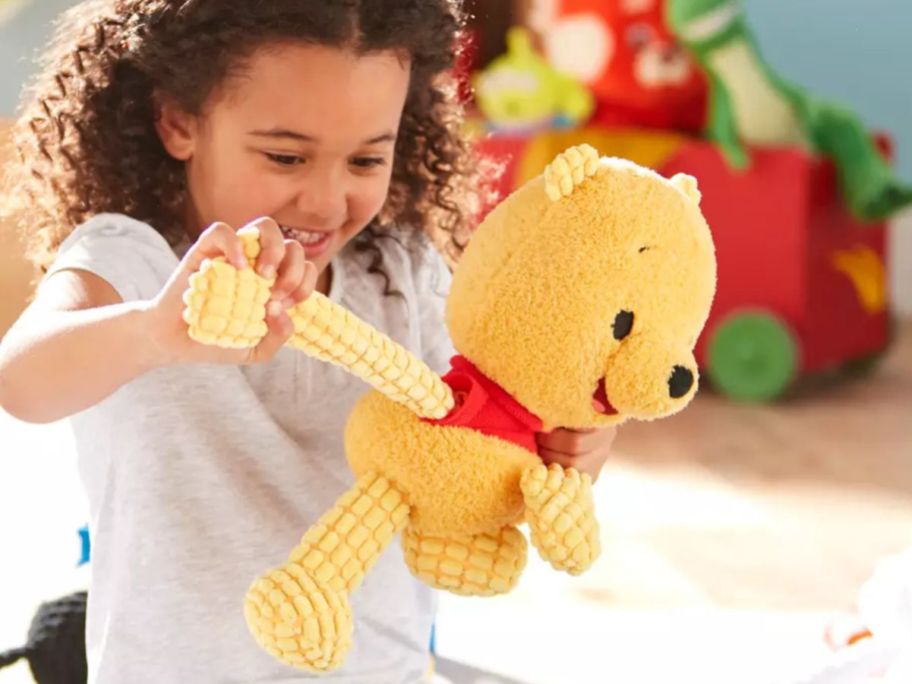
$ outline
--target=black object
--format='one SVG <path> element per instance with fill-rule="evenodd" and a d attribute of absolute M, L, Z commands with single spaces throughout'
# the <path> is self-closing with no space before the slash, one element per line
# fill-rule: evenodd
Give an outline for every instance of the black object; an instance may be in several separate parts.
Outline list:
<path fill-rule="evenodd" d="M 27 644 L 23 647 L 0 654 L 0 669 L 25 658 L 28 662 L 36 684 L 87 684 L 87 664 L 85 648 L 86 592 L 78 592 L 53 601 L 41 604 L 35 615 L 29 628 Z"/>
<path fill-rule="evenodd" d="M 693 385 L 694 381 L 693 373 L 688 369 L 682 366 L 675 366 L 672 374 L 668 382 L 671 397 L 676 399 L 685 396 L 689 391 Z"/>
<path fill-rule="evenodd" d="M 616 317 L 613 326 L 613 333 L 616 340 L 623 340 L 629 335 L 632 330 L 634 319 L 634 313 L 627 311 L 621 311 Z"/>

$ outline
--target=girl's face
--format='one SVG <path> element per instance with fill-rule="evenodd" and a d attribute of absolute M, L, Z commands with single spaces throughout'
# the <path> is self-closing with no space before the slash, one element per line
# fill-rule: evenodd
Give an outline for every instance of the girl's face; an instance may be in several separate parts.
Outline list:
<path fill-rule="evenodd" d="M 187 231 L 193 239 L 212 222 L 221 221 L 238 228 L 261 216 L 269 216 L 279 223 L 287 238 L 299 241 L 324 278 L 329 260 L 379 213 L 386 199 L 390 181 L 395 141 L 409 85 L 409 64 L 397 53 L 385 52 L 360 56 L 343 49 L 299 44 L 281 44 L 256 51 L 239 74 L 230 78 L 214 93 L 201 116 L 190 116 L 161 99 L 157 128 L 168 153 L 186 163 L 190 205 L 187 209 Z"/>

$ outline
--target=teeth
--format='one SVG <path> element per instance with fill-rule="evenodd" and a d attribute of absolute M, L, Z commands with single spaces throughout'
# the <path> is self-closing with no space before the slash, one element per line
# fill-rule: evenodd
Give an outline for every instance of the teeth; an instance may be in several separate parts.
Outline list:
<path fill-rule="evenodd" d="M 308 231 L 301 231 L 290 228 L 286 226 L 280 226 L 282 232 L 286 239 L 292 239 L 304 244 L 315 244 L 319 242 L 325 237 L 325 233 Z"/>

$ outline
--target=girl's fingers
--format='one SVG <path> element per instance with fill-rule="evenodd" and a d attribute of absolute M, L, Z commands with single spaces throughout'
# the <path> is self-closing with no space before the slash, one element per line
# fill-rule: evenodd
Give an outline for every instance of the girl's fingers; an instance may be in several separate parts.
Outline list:
<path fill-rule="evenodd" d="M 308 298 L 313 292 L 316 286 L 317 276 L 318 276 L 316 266 L 311 262 L 304 262 L 304 275 L 297 287 L 283 300 L 283 307 L 287 309 L 292 307 Z"/>
<path fill-rule="evenodd" d="M 217 222 L 207 228 L 188 251 L 183 261 L 183 269 L 188 275 L 199 269 L 205 259 L 213 259 L 223 255 L 229 263 L 240 269 L 246 268 L 248 264 L 242 245 L 235 231 L 228 224 Z"/>
<path fill-rule="evenodd" d="M 256 228 L 259 233 L 260 251 L 256 264 L 256 272 L 268 280 L 273 280 L 277 275 L 286 251 L 285 240 L 277 223 L 269 217 L 262 217 L 248 224 L 245 228 Z"/>
<path fill-rule="evenodd" d="M 537 437 L 537 441 L 540 446 L 556 451 L 571 454 L 586 453 L 613 441 L 616 432 L 616 428 L 606 428 L 582 431 L 578 431 L 559 428 L 550 433 L 540 433 Z"/>
<path fill-rule="evenodd" d="M 285 343 L 293 332 L 293 325 L 291 320 L 278 302 L 270 301 L 267 306 L 267 315 L 266 320 L 268 331 L 266 335 L 251 352 L 250 362 L 261 362 L 270 360 Z"/>
<path fill-rule="evenodd" d="M 538 454 L 544 463 L 549 465 L 555 462 L 565 468 L 576 467 L 577 462 L 577 458 L 570 454 L 565 453 L 542 447 L 539 447 Z"/>
<path fill-rule="evenodd" d="M 271 299 L 282 302 L 299 287 L 305 274 L 305 253 L 303 247 L 295 241 L 289 240 L 284 243 L 284 256 L 278 268 L 278 275 L 272 289 Z"/>

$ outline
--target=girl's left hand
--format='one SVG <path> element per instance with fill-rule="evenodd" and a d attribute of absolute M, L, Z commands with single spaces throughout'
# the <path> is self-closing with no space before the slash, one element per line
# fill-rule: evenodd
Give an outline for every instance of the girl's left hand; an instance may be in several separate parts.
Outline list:
<path fill-rule="evenodd" d="M 610 453 L 617 431 L 615 427 L 585 430 L 575 430 L 558 428 L 549 433 L 537 433 L 538 452 L 545 464 L 557 463 L 566 468 L 572 467 L 581 472 L 589 473 L 594 483 Z"/>

